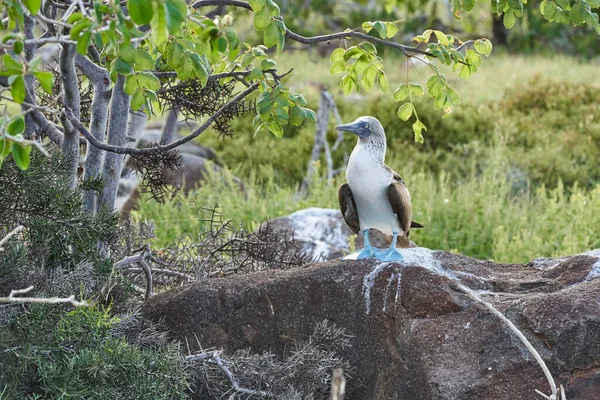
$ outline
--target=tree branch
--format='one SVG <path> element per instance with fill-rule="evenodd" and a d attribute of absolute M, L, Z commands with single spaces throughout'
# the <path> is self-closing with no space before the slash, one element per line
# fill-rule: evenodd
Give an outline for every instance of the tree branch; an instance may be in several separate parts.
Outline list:
<path fill-rule="evenodd" d="M 321 42 L 326 42 L 331 40 L 348 38 L 353 37 L 390 47 L 400 50 L 405 55 L 409 58 L 412 54 L 422 54 L 432 56 L 434 55 L 428 51 L 413 47 L 404 45 L 387 40 L 374 37 L 362 32 L 356 31 L 348 31 L 316 36 L 308 37 L 297 34 L 286 28 L 286 36 L 294 41 L 305 44 L 313 44 Z M 252 8 L 248 2 L 236 0 L 199 0 L 192 5 L 193 8 L 200 8 L 206 6 L 228 5 L 253 11 Z"/>
<path fill-rule="evenodd" d="M 35 131 L 36 127 L 35 121 L 32 115 L 28 114 L 26 105 L 21 105 L 21 110 L 24 116 L 25 122 L 25 131 L 22 135 L 27 139 L 31 139 Z M 33 31 L 34 27 L 34 19 L 27 15 L 24 18 L 24 33 L 26 39 L 33 39 L 34 35 Z M 33 75 L 27 74 L 24 78 L 27 93 L 27 91 L 35 92 L 35 80 Z M 25 60 L 28 62 L 32 60 L 34 52 L 37 46 L 29 44 L 29 45 L 24 46 L 24 52 Z"/>
<path fill-rule="evenodd" d="M 15 295 L 27 293 L 34 289 L 34 285 L 24 289 L 12 290 L 8 297 L 0 297 L 0 303 L 41 303 L 50 304 L 65 303 L 69 303 L 76 307 L 90 305 L 85 301 L 76 301 L 73 294 L 67 298 L 62 298 L 54 297 L 48 298 L 26 297 L 15 297 Z"/>
<path fill-rule="evenodd" d="M 22 231 L 24 228 L 24 226 L 23 225 L 19 225 L 5 236 L 5 237 L 0 240 L 0 252 L 4 251 L 3 247 L 2 246 L 15 235 Z"/>
<path fill-rule="evenodd" d="M 68 118 L 77 130 L 78 129 L 91 144 L 103 150 L 118 154 L 142 155 L 157 154 L 155 153 L 171 150 L 187 142 L 192 140 L 208 129 L 213 122 L 224 113 L 234 104 L 242 100 L 258 88 L 259 84 L 255 82 L 242 92 L 237 95 L 208 118 L 200 127 L 190 134 L 175 141 L 168 144 L 155 146 L 150 148 L 140 149 L 135 148 L 102 143 L 95 138 L 91 134 L 73 114 L 71 110 L 65 110 Z"/>

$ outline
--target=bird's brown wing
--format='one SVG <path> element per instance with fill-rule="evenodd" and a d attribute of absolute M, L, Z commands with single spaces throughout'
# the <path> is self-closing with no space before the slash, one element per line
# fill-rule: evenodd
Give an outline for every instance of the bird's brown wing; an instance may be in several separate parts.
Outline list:
<path fill-rule="evenodd" d="M 338 198 L 340 206 L 340 210 L 346 222 L 349 227 L 355 234 L 359 234 L 360 230 L 360 225 L 356 205 L 353 197 L 352 192 L 348 184 L 345 183 L 340 186 L 338 193 Z"/>
<path fill-rule="evenodd" d="M 412 223 L 412 210 L 410 194 L 405 184 L 402 179 L 398 174 L 394 173 L 394 179 L 388 188 L 388 197 L 393 211 L 396 215 L 399 221 L 401 228 L 408 238 L 409 231 Z"/>

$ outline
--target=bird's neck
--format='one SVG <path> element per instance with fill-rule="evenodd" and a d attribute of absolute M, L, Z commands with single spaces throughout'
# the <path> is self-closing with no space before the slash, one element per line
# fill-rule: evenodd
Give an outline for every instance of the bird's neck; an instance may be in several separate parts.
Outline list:
<path fill-rule="evenodd" d="M 386 143 L 385 138 L 377 137 L 370 137 L 366 138 L 359 138 L 357 145 L 357 148 L 364 150 L 376 161 L 382 164 L 384 163 L 386 151 Z"/>

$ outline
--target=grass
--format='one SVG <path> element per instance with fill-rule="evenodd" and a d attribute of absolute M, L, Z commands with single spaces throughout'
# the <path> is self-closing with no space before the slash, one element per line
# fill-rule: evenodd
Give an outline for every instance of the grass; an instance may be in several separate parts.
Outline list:
<path fill-rule="evenodd" d="M 595 116 L 599 114 L 600 77 L 592 73 L 597 66 L 565 57 L 549 58 L 505 55 L 493 55 L 467 83 L 452 77 L 453 84 L 462 97 L 463 104 L 456 108 L 453 117 L 442 120 L 426 101 L 417 105 L 421 117 L 430 128 L 422 146 L 413 142 L 409 126 L 395 117 L 397 105 L 387 97 L 374 92 L 345 98 L 332 89 L 344 122 L 360 115 L 375 115 L 382 121 L 388 135 L 388 163 L 404 177 L 412 194 L 414 219 L 427 226 L 411 237 L 420 245 L 434 249 L 452 250 L 474 257 L 505 262 L 525 262 L 536 257 L 572 254 L 600 247 L 600 241 L 594 233 L 600 218 L 594 211 L 600 207 L 600 177 L 597 165 L 600 160 L 600 124 Z M 307 207 L 337 208 L 337 188 L 345 176 L 339 176 L 329 185 L 323 177 L 316 179 L 307 198 L 299 199 L 297 194 L 314 140 L 314 126 L 288 129 L 281 141 L 264 133 L 253 138 L 249 120 L 243 119 L 235 123 L 236 137 L 222 140 L 208 134 L 201 136 L 201 143 L 215 147 L 230 171 L 245 181 L 244 191 L 223 177 L 210 177 L 202 188 L 188 197 L 178 195 L 164 206 L 150 201 L 143 202 L 136 216 L 154 220 L 157 226 L 156 246 L 164 246 L 181 234 L 195 235 L 203 231 L 204 208 L 218 204 L 225 217 L 249 230 L 255 229 L 264 221 Z M 323 84 L 335 88 L 336 77 L 329 77 L 327 59 L 314 64 L 306 54 L 301 53 L 279 61 L 283 67 L 294 66 L 296 78 L 288 82 L 296 92 L 304 93 L 312 109 L 318 108 L 318 87 Z M 386 69 L 392 87 L 405 79 L 406 70 L 389 61 Z M 354 146 L 355 138 L 347 136 L 345 146 L 349 151 Z M 333 154 L 337 164 L 342 162 L 343 150 Z M 330 140 L 334 139 L 334 121 L 330 121 Z M 415 71 L 409 71 L 411 81 L 419 76 Z"/>

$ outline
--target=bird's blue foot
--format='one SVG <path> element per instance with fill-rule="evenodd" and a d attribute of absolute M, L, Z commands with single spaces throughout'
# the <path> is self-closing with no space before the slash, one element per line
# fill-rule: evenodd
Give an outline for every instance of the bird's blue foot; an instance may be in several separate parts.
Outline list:
<path fill-rule="evenodd" d="M 343 259 L 357 260 L 362 259 L 369 258 L 373 257 L 378 249 L 371 247 L 368 237 L 368 229 L 363 230 L 364 240 L 364 247 L 345 257 Z"/>
<path fill-rule="evenodd" d="M 382 250 L 376 253 L 375 256 L 378 260 L 383 261 L 403 261 L 403 256 L 396 248 L 398 234 L 397 232 L 393 232 L 392 242 L 389 248 L 385 250 Z"/>
<path fill-rule="evenodd" d="M 356 260 L 368 258 L 372 257 L 376 254 L 372 246 L 369 245 L 355 252 L 356 256 L 354 259 Z"/>
<path fill-rule="evenodd" d="M 375 255 L 376 258 L 381 261 L 403 261 L 403 257 L 401 253 L 395 248 L 390 248 L 377 252 Z"/>

